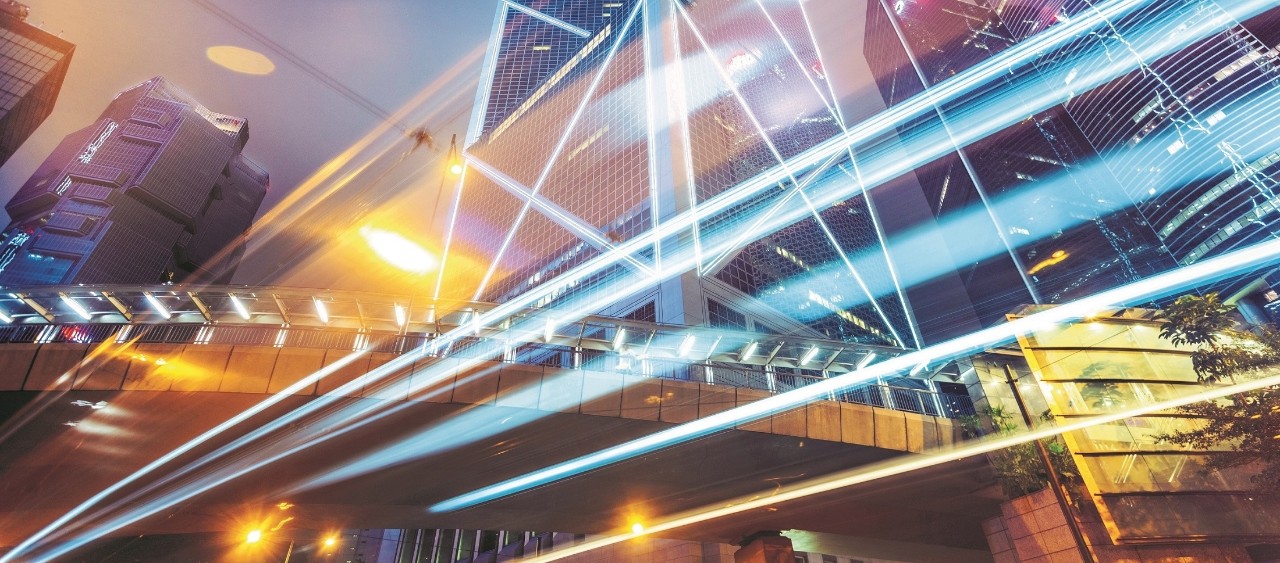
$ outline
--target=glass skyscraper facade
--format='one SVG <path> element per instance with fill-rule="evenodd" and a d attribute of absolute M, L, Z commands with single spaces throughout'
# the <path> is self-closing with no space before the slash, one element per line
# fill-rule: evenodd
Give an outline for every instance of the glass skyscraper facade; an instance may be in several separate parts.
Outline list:
<path fill-rule="evenodd" d="M 1211 1 L 1161 0 L 1124 18 L 1114 18 L 1100 32 L 1080 37 L 1049 54 L 1043 64 L 1053 64 L 1083 50 L 1100 46 L 1117 57 L 1133 57 L 1142 33 L 1144 28 L 1176 12 L 1189 24 L 1217 17 L 1228 22 L 1221 31 L 1159 58 L 1137 60 L 1132 71 L 1099 87 L 1075 93 L 1064 107 L 1141 218 L 1150 225 L 1171 256 L 1183 265 L 1277 236 L 1280 231 L 1280 205 L 1275 192 L 1280 172 L 1280 121 L 1274 116 L 1280 85 L 1277 21 L 1280 11 L 1273 9 L 1239 23 L 1224 14 L 1225 3 Z M 1018 40 L 1025 39 L 1093 9 L 1089 0 L 988 0 Z M 1104 59 L 1073 67 L 1072 72 L 1086 73 L 1109 63 Z M 1222 287 L 1233 292 L 1259 277 L 1255 276 Z"/>
<path fill-rule="evenodd" d="M 643 319 L 774 332 L 807 332 L 851 341 L 912 347 L 923 341 L 906 286 L 899 281 L 885 237 L 896 219 L 879 220 L 875 201 L 858 194 L 823 210 L 808 203 L 805 191 L 814 183 L 857 176 L 852 152 L 838 156 L 817 171 L 797 171 L 771 189 L 729 207 L 712 207 L 720 195 L 843 131 L 842 120 L 803 6 L 778 3 L 748 10 L 726 2 L 677 3 L 621 1 L 593 2 L 504 2 L 499 10 L 466 150 L 469 166 L 456 213 L 452 253 L 469 256 L 472 272 L 459 274 L 475 284 L 453 288 L 453 297 L 504 301 L 640 236 L 681 214 L 698 216 L 695 225 L 673 238 L 651 241 L 613 269 L 646 269 L 668 264 L 675 239 L 692 245 L 697 255 L 680 277 L 623 300 L 608 312 Z M 786 228 L 760 231 L 738 219 L 748 208 L 795 215 Z M 944 283 L 930 295 L 951 291 Z M 447 268 L 466 269 L 449 259 Z"/>
<path fill-rule="evenodd" d="M 268 173 L 241 154 L 249 136 L 245 119 L 212 112 L 159 76 L 120 93 L 94 123 L 66 137 L 5 206 L 12 219 L 0 244 L 0 285 L 11 287 L 48 284 L 95 283 L 152 283 L 189 279 L 228 281 L 244 248 L 243 238 L 265 196 L 269 181 Z"/>
<path fill-rule="evenodd" d="M 931 211 L 941 224 L 963 221 L 960 217 L 986 216 L 970 223 L 964 237 L 947 237 L 954 254 L 971 258 L 958 266 L 968 295 L 984 324 L 996 323 L 1021 303 L 1066 301 L 1129 282 L 1174 265 L 1145 220 L 1116 199 L 1125 197 L 1112 187 L 1116 182 L 1105 173 L 1087 170 L 1098 157 L 1079 126 L 1061 105 L 1031 116 L 970 145 L 964 146 L 913 171 Z M 1013 46 L 1016 37 L 989 8 L 955 0 L 889 2 L 868 1 L 865 53 L 886 106 L 894 106 Z M 948 113 L 980 101 L 981 91 L 966 99 L 899 127 L 903 137 L 934 123 L 942 123 L 940 132 L 953 139 Z M 1011 79 L 996 81 L 996 87 L 1013 88 Z M 972 247 L 991 250 L 975 254 Z"/>
<path fill-rule="evenodd" d="M 1270 236 L 1272 173 L 1279 168 L 1268 114 L 1273 52 L 1245 27 L 1235 24 L 1155 61 L 1140 57 L 1153 19 L 1218 17 L 1216 2 L 1164 0 L 1044 52 L 1038 62 L 877 134 L 820 163 L 791 169 L 789 164 L 848 129 L 818 41 L 803 3 L 750 4 L 705 0 L 696 3 L 632 2 L 503 3 L 499 9 L 466 150 L 470 165 L 456 209 L 453 250 L 472 260 L 445 265 L 465 272 L 452 297 L 503 302 L 643 235 L 646 244 L 595 278 L 623 271 L 647 272 L 674 262 L 667 250 L 689 242 L 697 259 L 682 261 L 680 278 L 611 302 L 610 314 L 774 332 L 807 332 L 850 341 L 912 347 L 999 322 L 1021 304 L 1066 302 Z M 988 5 L 952 0 L 872 0 L 866 3 L 863 55 L 884 105 L 891 109 L 1004 52 L 1046 27 L 1080 16 L 1087 2 L 999 2 Z M 1126 56 L 1136 69 L 1097 88 L 1085 87 L 976 141 L 962 141 L 958 123 L 990 94 L 1034 84 L 1053 91 L 1071 89 L 1075 71 L 1063 78 L 1054 64 L 1101 65 Z M 809 198 L 832 182 L 861 184 L 918 147 L 948 143 L 952 149 L 834 202 L 815 205 Z M 726 195 L 771 173 L 774 180 L 731 205 L 717 205 Z M 693 225 L 674 235 L 646 236 L 672 218 L 693 215 Z M 573 281 L 537 304 L 547 305 L 593 280 Z M 1083 64 L 1072 57 L 1087 50 L 1100 55 Z M 1275 33 L 1265 17 L 1252 27 Z"/>
<path fill-rule="evenodd" d="M 51 113 L 71 61 L 75 46 L 69 42 L 24 22 L 17 15 L 26 8 L 18 5 L 11 11 L 0 12 L 0 165 L 4 164 L 17 149 Z"/>

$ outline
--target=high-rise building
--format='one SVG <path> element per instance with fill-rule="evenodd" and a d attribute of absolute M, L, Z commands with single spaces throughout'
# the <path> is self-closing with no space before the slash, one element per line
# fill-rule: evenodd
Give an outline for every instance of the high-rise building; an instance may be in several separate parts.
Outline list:
<path fill-rule="evenodd" d="M 19 147 L 51 113 L 69 66 L 75 45 L 23 21 L 27 12 L 26 6 L 7 0 L 0 3 L 0 165 L 4 164 Z"/>
<path fill-rule="evenodd" d="M 504 2 L 500 7 L 466 148 L 469 165 L 455 218 L 451 252 L 473 258 L 475 287 L 454 287 L 456 297 L 496 301 L 508 300 L 683 214 L 697 215 L 696 225 L 669 239 L 655 241 L 613 268 L 641 271 L 670 263 L 673 240 L 692 241 L 697 260 L 677 279 L 657 284 L 608 308 L 608 314 L 692 325 L 703 324 L 779 333 L 803 332 L 858 342 L 914 347 L 945 332 L 977 326 L 951 271 L 904 283 L 887 238 L 917 223 L 901 219 L 900 197 L 855 195 L 823 210 L 808 203 L 808 185 L 829 180 L 856 182 L 857 166 L 851 150 L 816 168 L 801 170 L 744 202 L 707 212 L 718 196 L 843 131 L 843 119 L 802 3 L 778 3 L 746 9 L 719 1 L 667 3 L 630 1 Z M 788 227 L 761 232 L 739 218 L 750 208 L 795 216 Z M 943 314 L 941 305 L 922 322 L 916 310 L 941 302 L 957 309 Z"/>
<path fill-rule="evenodd" d="M 978 314 L 985 323 L 997 322 L 1021 303 L 1065 301 L 1128 282 L 1174 265 L 1147 223 L 1133 211 L 1114 208 L 1115 190 L 1107 187 L 1115 182 L 1097 173 L 1080 173 L 1098 156 L 1069 114 L 1059 105 L 969 145 L 960 147 L 914 172 L 930 210 L 940 223 L 949 224 L 978 214 L 983 220 L 972 222 L 964 237 L 947 237 L 955 255 L 970 257 L 960 265 L 965 288 Z M 869 0 L 864 51 L 886 106 L 896 105 L 1014 45 L 1014 36 L 991 9 L 957 0 L 904 1 Z M 930 124 L 941 123 L 940 133 L 954 139 L 948 114 L 982 98 L 979 93 L 899 127 L 905 137 Z M 996 88 L 1012 88 L 1012 76 L 997 82 Z M 996 249 L 995 253 L 975 254 L 970 248 Z"/>
<path fill-rule="evenodd" d="M 241 153 L 249 136 L 245 119 L 212 112 L 159 76 L 120 93 L 93 124 L 67 136 L 5 206 L 12 219 L 0 244 L 0 285 L 11 287 L 42 284 L 98 283 L 151 283 L 186 279 L 229 280 L 244 249 L 243 237 L 268 190 L 269 174 Z"/>
<path fill-rule="evenodd" d="M 1280 235 L 1280 140 L 1280 122 L 1274 110 L 1280 90 L 1279 10 L 1273 9 L 1239 23 L 1224 14 L 1227 3 L 1210 1 L 1162 0 L 1149 7 L 1109 22 L 1097 33 L 1080 36 L 1045 56 L 1042 65 L 1056 64 L 1081 51 L 1100 48 L 1114 56 L 1135 59 L 1135 70 L 1099 87 L 1074 93 L 1065 109 L 1143 219 L 1150 224 L 1173 258 L 1183 265 Z M 1089 0 L 988 0 L 1020 40 L 1091 10 Z M 1188 24 L 1214 17 L 1227 22 L 1219 32 L 1156 59 L 1135 56 L 1142 43 L 1161 40 L 1143 33 L 1154 21 L 1174 17 Z M 1084 74 L 1108 64 L 1105 57 L 1075 64 L 1072 71 Z M 1231 292 L 1251 285 L 1257 275 L 1221 287 Z"/>

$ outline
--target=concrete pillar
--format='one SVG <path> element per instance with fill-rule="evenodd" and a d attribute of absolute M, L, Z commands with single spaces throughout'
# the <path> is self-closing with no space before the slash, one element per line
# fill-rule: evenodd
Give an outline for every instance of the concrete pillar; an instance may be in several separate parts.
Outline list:
<path fill-rule="evenodd" d="M 734 554 L 734 563 L 794 563 L 794 555 L 791 540 L 774 531 L 766 531 L 753 534 L 742 541 L 739 548 Z"/>

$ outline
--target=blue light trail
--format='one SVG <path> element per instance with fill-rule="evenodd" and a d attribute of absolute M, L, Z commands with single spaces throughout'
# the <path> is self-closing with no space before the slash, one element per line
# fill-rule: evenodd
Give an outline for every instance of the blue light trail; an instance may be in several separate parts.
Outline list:
<path fill-rule="evenodd" d="M 676 220 L 666 223 L 659 229 L 632 240 L 614 252 L 583 265 L 568 274 L 537 288 L 518 299 L 485 315 L 478 322 L 489 324 L 502 319 L 555 290 L 569 280 L 585 278 L 587 273 L 596 273 L 617 262 L 619 253 L 637 251 L 643 244 L 649 244 L 658 237 L 670 236 L 682 228 L 687 228 L 693 217 L 687 214 Z M 851 129 L 849 134 L 823 144 L 790 161 L 799 165 L 807 160 L 812 164 L 821 160 L 820 156 L 826 157 L 845 150 L 856 142 L 874 137 L 873 133 L 877 131 L 882 133 L 891 129 L 894 123 L 891 119 L 893 115 L 902 116 L 913 115 L 903 106 L 911 106 L 911 102 L 888 111 L 862 125 Z M 779 175 L 786 173 L 776 170 L 757 177 L 754 181 L 734 189 L 709 203 L 713 208 L 725 209 L 772 185 Z M 1016 48 L 1006 53 L 1010 57 L 997 57 L 988 62 L 1001 65 L 1013 64 L 1022 56 L 1021 62 L 1029 60 L 1033 53 L 1032 49 L 1043 49 L 1049 46 L 1042 41 L 1032 41 L 1025 44 L 1026 48 Z M 835 186 L 824 191 L 820 199 L 815 199 L 816 205 L 827 205 L 843 196 L 847 197 L 861 189 L 857 186 Z M 118 484 L 91 499 L 59 520 L 59 526 L 112 492 L 117 491 L 122 485 Z M 50 526 L 5 556 L 7 560 L 29 548 L 36 542 L 53 532 L 58 526 Z M 535 327 L 530 330 L 512 330 L 513 339 L 536 339 L 543 331 L 543 319 L 538 318 Z M 1242 3 L 1231 8 L 1238 17 L 1269 6 L 1267 2 L 1254 1 Z M 982 72 L 997 73 L 988 65 L 981 65 L 970 72 L 957 77 L 956 83 L 980 77 Z M 1051 32 L 1044 35 L 1064 40 L 1070 37 L 1064 34 L 1069 25 L 1075 25 L 1090 21 L 1091 16 L 1085 16 L 1057 29 L 1060 33 L 1056 36 Z M 1195 37 L 1197 33 L 1207 33 L 1206 29 L 1190 30 L 1176 40 L 1180 43 L 1169 43 L 1163 48 L 1172 49 Z M 933 98 L 946 93 L 953 82 L 948 81 L 925 93 L 924 97 Z M 1121 64 L 1108 69 L 1109 75 L 1098 74 L 1095 78 L 1095 84 L 1125 70 Z M 132 482 L 156 468 L 158 464 L 152 464 L 120 483 Z M 1118 4 L 1134 8 L 1142 3 L 1132 1 L 1118 2 L 1105 5 L 1113 10 Z M 460 330 L 444 339 L 447 343 L 470 333 Z M 1058 98 L 1048 95 L 1035 101 L 1052 105 Z M 654 280 L 639 280 L 627 289 L 635 290 Z M 997 120 L 992 125 L 1006 125 L 1014 112 L 1007 112 L 1004 122 Z M 274 404 L 280 399 L 273 397 L 260 405 Z M 300 384 L 313 383 L 318 377 L 314 375 Z M 953 97 L 963 96 L 964 90 L 953 90 Z M 557 311 L 555 316 L 561 320 L 571 318 Z M 1024 110 L 1034 104 L 1028 103 L 1026 107 L 1017 109 L 1019 114 L 1025 115 Z M 609 295 L 626 296 L 630 291 L 620 291 Z M 951 143 L 943 143 L 941 150 L 948 150 Z M 589 305 L 593 309 L 601 306 L 598 301 Z M 404 362 L 394 362 L 401 368 L 406 367 Z M 870 180 L 866 186 L 873 187 L 876 183 Z M 1003 66 L 998 68 L 999 74 L 1006 70 Z M 232 420 L 244 420 L 244 414 Z M 771 222 L 772 227 L 783 223 Z M 788 214 L 783 220 L 794 218 Z M 255 407 L 257 413 L 264 408 Z M 165 457 L 169 460 L 177 453 Z M 579 312 L 588 310 L 585 305 Z M 936 154 L 935 150 L 924 154 Z"/>
<path fill-rule="evenodd" d="M 433 512 L 455 511 L 507 496 L 692 440 L 800 406 L 811 400 L 819 400 L 833 393 L 876 378 L 896 375 L 930 362 L 944 361 L 983 350 L 1039 328 L 1086 318 L 1098 311 L 1167 295 L 1236 274 L 1246 273 L 1280 258 L 1280 240 L 1275 240 L 1158 275 L 987 329 L 873 364 L 860 370 L 832 378 L 684 424 L 440 502 L 428 508 Z"/>

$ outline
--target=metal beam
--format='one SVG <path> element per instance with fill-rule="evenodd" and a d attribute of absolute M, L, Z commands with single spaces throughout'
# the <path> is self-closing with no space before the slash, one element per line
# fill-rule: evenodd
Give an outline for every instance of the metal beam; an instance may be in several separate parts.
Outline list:
<path fill-rule="evenodd" d="M 187 292 L 187 294 L 204 319 L 208 322 L 214 322 L 214 319 L 209 308 L 198 296 L 195 292 Z"/>
<path fill-rule="evenodd" d="M 130 309 L 111 292 L 104 291 L 99 293 L 129 322 L 133 322 L 133 314 Z"/>

